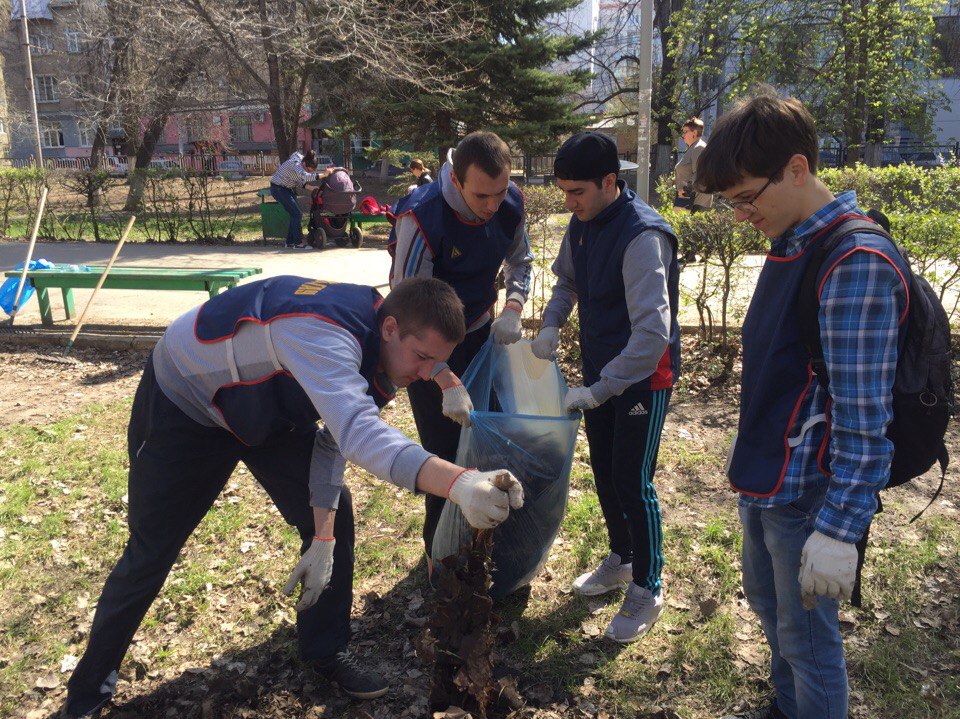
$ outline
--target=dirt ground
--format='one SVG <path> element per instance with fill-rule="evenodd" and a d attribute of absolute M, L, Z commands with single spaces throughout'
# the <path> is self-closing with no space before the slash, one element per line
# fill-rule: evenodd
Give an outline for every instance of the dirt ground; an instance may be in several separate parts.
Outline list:
<path fill-rule="evenodd" d="M 40 425 L 56 421 L 92 403 L 105 404 L 122 397 L 132 397 L 148 355 L 144 352 L 108 352 L 86 349 L 74 349 L 69 356 L 64 356 L 59 348 L 43 349 L 1 345 L 0 353 L 0 427 L 15 423 Z"/>

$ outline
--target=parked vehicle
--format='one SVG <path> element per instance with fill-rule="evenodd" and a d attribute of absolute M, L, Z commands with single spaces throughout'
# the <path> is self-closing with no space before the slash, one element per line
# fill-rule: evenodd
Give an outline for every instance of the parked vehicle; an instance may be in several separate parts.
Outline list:
<path fill-rule="evenodd" d="M 121 157 L 114 155 L 105 155 L 106 168 L 108 173 L 117 176 L 126 177 L 128 173 L 128 166 L 127 162 L 123 161 Z"/>
<path fill-rule="evenodd" d="M 897 148 L 891 147 L 883 147 L 882 149 L 880 166 L 883 167 L 899 165 L 904 163 L 904 157 Z"/>
<path fill-rule="evenodd" d="M 335 165 L 334 161 L 333 161 L 331 156 L 323 154 L 317 154 L 318 165 L 318 169 L 325 169 Z"/>
<path fill-rule="evenodd" d="M 181 168 L 178 162 L 174 160 L 162 158 L 151 160 L 148 166 L 150 169 L 159 170 L 166 172 L 180 172 Z"/>
<path fill-rule="evenodd" d="M 228 160 L 220 163 L 219 172 L 221 178 L 228 181 L 237 180 L 241 180 L 247 177 L 248 173 L 246 168 L 241 161 Z"/>

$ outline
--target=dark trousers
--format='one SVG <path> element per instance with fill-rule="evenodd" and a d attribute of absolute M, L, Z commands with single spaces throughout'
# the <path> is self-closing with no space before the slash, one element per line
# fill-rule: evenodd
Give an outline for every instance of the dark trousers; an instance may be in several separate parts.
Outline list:
<path fill-rule="evenodd" d="M 152 362 L 148 362 L 136 394 L 128 431 L 129 477 L 129 539 L 118 563 L 109 576 L 99 600 L 86 651 L 68 682 L 68 710 L 76 715 L 89 712 L 108 701 L 115 691 L 118 669 L 136 631 L 178 557 L 180 550 L 220 493 L 241 459 L 272 499 L 286 522 L 297 528 L 302 540 L 301 553 L 309 547 L 314 534 L 313 512 L 309 504 L 308 480 L 314 442 L 314 431 L 288 433 L 258 447 L 247 447 L 224 429 L 205 427 L 191 420 L 165 396 L 154 378 Z M 354 524 L 350 494 L 344 486 L 335 520 L 334 533 L 336 542 L 332 580 L 315 605 L 297 616 L 299 654 L 306 661 L 327 657 L 341 649 L 349 641 L 354 555 Z"/>
<path fill-rule="evenodd" d="M 271 183 L 270 188 L 271 194 L 277 202 L 281 204 L 290 216 L 286 240 L 286 246 L 293 246 L 302 244 L 303 240 L 302 223 L 302 212 L 297 201 L 297 197 L 295 192 L 289 188 Z"/>
<path fill-rule="evenodd" d="M 435 381 L 418 380 L 407 387 L 407 391 L 422 446 L 430 452 L 447 461 L 455 461 L 462 427 L 442 414 L 442 391 Z M 483 327 L 467 334 L 463 342 L 455 348 L 447 363 L 453 373 L 461 378 L 472 360 L 486 341 L 490 332 L 490 322 Z M 425 517 L 423 536 L 428 557 L 431 553 L 434 534 L 446 500 L 433 495 L 425 495 Z"/>
<path fill-rule="evenodd" d="M 655 473 L 661 433 L 672 390 L 647 390 L 631 388 L 619 396 L 612 398 L 595 409 L 584 412 L 585 427 L 598 497 L 608 530 L 611 550 L 633 564 L 633 582 L 657 595 L 661 588 L 660 574 L 663 566 L 661 513 L 653 479 Z"/>

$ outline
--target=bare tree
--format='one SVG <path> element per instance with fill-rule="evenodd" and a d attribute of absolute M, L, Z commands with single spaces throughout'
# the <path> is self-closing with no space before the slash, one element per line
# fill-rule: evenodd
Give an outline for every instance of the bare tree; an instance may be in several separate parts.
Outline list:
<path fill-rule="evenodd" d="M 125 208 L 131 212 L 141 203 L 144 188 L 142 176 L 133 170 L 148 166 L 172 112 L 187 99 L 185 91 L 208 55 L 201 27 L 181 27 L 176 30 L 162 20 L 169 7 L 157 0 L 106 0 L 102 3 L 89 0 L 79 5 L 76 19 L 83 51 L 75 62 L 81 65 L 67 87 L 85 121 L 91 125 L 94 133 L 91 161 L 93 170 L 101 167 L 111 128 L 122 128 L 124 140 L 124 154 L 132 159 L 130 188 Z"/>
<path fill-rule="evenodd" d="M 460 36 L 467 38 L 475 24 L 469 4 L 446 0 L 347 0 L 240 0 L 228 4 L 215 0 L 175 0 L 183 12 L 177 12 L 168 5 L 167 21 L 178 27 L 196 26 L 198 19 L 217 44 L 231 68 L 237 71 L 257 99 L 266 103 L 271 114 L 278 151 L 283 158 L 295 149 L 311 76 L 325 68 L 346 66 L 359 76 L 376 77 L 379 83 L 395 79 L 415 87 L 435 89 L 449 83 L 455 71 L 438 64 L 427 64 L 417 61 L 431 45 Z M 331 84 L 343 86 L 331 76 Z"/>

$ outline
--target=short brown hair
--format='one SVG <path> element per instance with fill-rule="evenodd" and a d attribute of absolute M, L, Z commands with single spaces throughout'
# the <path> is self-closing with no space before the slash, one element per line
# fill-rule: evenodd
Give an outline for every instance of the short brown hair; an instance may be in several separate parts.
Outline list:
<path fill-rule="evenodd" d="M 434 278 L 407 278 L 398 283 L 383 301 L 378 310 L 378 320 L 381 324 L 387 316 L 393 316 L 397 322 L 401 337 L 418 332 L 425 328 L 435 329 L 445 340 L 458 344 L 462 342 L 466 334 L 466 330 L 463 304 L 451 286 L 441 280 Z"/>
<path fill-rule="evenodd" d="M 453 167 L 454 173 L 461 185 L 465 182 L 466 174 L 469 167 L 475 164 L 486 174 L 493 178 L 499 177 L 504 171 L 509 173 L 512 166 L 512 160 L 509 148 L 505 142 L 495 133 L 487 131 L 477 131 L 469 134 L 460 141 L 453 153 Z"/>
<path fill-rule="evenodd" d="M 699 158 L 697 169 L 696 191 L 711 194 L 724 191 L 740 182 L 747 176 L 772 179 L 776 183 L 782 179 L 784 170 L 791 157 L 799 153 L 806 157 L 811 174 L 816 174 L 818 162 L 818 138 L 813 117 L 798 99 L 778 97 L 771 88 L 761 88 L 759 93 L 738 102 L 717 121 L 706 148 Z"/>
<path fill-rule="evenodd" d="M 410 161 L 409 166 L 409 170 L 419 170 L 423 171 L 425 168 L 423 161 L 417 158 L 415 158 Z"/>
<path fill-rule="evenodd" d="M 698 137 L 702 137 L 705 126 L 703 121 L 697 117 L 691 117 L 682 125 L 682 130 L 688 129 L 696 133 Z"/>

